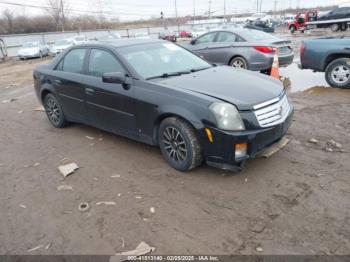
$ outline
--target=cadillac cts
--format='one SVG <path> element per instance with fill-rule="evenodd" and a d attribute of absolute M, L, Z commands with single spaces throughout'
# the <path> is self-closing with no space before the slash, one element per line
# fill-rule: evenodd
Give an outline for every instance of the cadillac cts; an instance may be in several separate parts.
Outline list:
<path fill-rule="evenodd" d="M 158 146 L 169 165 L 178 170 L 187 171 L 199 165 L 204 161 L 210 166 L 236 171 L 241 170 L 243 164 L 248 158 L 253 157 L 282 138 L 290 126 L 293 109 L 280 82 L 261 74 L 225 66 L 213 66 L 190 52 L 172 43 L 160 40 L 136 39 L 138 40 L 123 40 L 107 43 L 93 43 L 72 47 L 53 60 L 50 64 L 38 66 L 34 72 L 35 88 L 38 98 L 43 104 L 49 120 L 54 127 L 61 128 L 71 121 L 90 125 L 120 135 L 149 144 Z"/>

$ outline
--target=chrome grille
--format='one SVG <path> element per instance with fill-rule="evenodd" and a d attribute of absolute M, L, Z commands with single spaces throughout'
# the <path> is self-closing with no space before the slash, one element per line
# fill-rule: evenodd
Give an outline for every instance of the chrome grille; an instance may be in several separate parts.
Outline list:
<path fill-rule="evenodd" d="M 258 105 L 257 105 L 253 108 L 257 109 L 254 112 L 257 119 L 261 127 L 267 127 L 276 125 L 281 123 L 285 121 L 289 114 L 291 109 L 288 99 L 286 95 L 284 95 L 281 99 L 277 99 L 271 100 L 271 103 L 265 103 Z"/>

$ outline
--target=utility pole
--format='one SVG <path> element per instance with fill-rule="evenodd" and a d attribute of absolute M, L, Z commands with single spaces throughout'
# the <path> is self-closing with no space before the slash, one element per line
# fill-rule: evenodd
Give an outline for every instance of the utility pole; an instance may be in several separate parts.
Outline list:
<path fill-rule="evenodd" d="M 208 16 L 210 20 L 211 14 L 211 0 L 209 0 Z"/>
<path fill-rule="evenodd" d="M 277 7 L 278 1 L 276 0 L 274 2 L 274 16 L 275 20 L 277 16 Z"/>
<path fill-rule="evenodd" d="M 262 11 L 262 8 L 263 0 L 260 0 L 260 7 L 259 12 L 261 15 Z"/>
<path fill-rule="evenodd" d="M 224 0 L 224 21 L 226 24 L 226 0 Z"/>
<path fill-rule="evenodd" d="M 178 18 L 177 5 L 177 0 L 175 0 L 175 14 L 176 20 Z"/>
<path fill-rule="evenodd" d="M 195 24 L 196 16 L 196 0 L 193 0 L 193 24 Z"/>

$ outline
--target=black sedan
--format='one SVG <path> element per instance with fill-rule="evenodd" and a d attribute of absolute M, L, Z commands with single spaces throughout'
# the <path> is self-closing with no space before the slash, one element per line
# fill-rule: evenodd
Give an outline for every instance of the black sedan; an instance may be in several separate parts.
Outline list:
<path fill-rule="evenodd" d="M 35 90 L 39 100 L 43 103 L 48 118 L 54 127 L 61 128 L 71 121 L 90 125 L 120 135 L 152 145 L 159 146 L 166 161 L 173 167 L 182 171 L 187 171 L 201 164 L 204 160 L 211 166 L 238 171 L 247 159 L 254 156 L 283 137 L 291 122 L 293 109 L 280 82 L 264 75 L 225 66 L 215 67 L 188 51 L 172 43 L 160 40 L 138 40 L 120 40 L 113 43 L 93 43 L 73 47 L 54 59 L 50 64 L 38 66 L 34 72 Z"/>
<path fill-rule="evenodd" d="M 258 21 L 248 21 L 248 22 L 244 27 L 244 28 L 257 30 L 262 31 L 268 33 L 274 33 L 275 31 L 275 29 L 267 24 L 266 22 L 257 20 Z"/>

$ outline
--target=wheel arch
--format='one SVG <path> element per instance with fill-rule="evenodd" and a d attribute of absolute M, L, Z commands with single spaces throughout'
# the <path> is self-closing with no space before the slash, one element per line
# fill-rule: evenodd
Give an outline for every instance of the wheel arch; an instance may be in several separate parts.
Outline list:
<path fill-rule="evenodd" d="M 323 71 L 325 71 L 330 63 L 337 59 L 344 58 L 349 58 L 350 60 L 350 53 L 332 53 L 334 54 L 329 54 L 325 59 L 323 65 Z"/>
<path fill-rule="evenodd" d="M 202 122 L 198 121 L 190 120 L 192 118 L 187 115 L 185 116 L 177 112 L 164 112 L 157 117 L 153 124 L 153 143 L 154 145 L 158 145 L 158 131 L 161 123 L 164 119 L 172 117 L 176 117 L 188 123 L 194 130 L 198 135 L 198 129 L 204 128 L 204 126 Z"/>
<path fill-rule="evenodd" d="M 52 87 L 48 86 L 46 86 L 42 88 L 40 92 L 40 97 L 42 104 L 44 103 L 44 99 L 47 94 L 51 93 L 55 95 L 55 93 Z"/>

